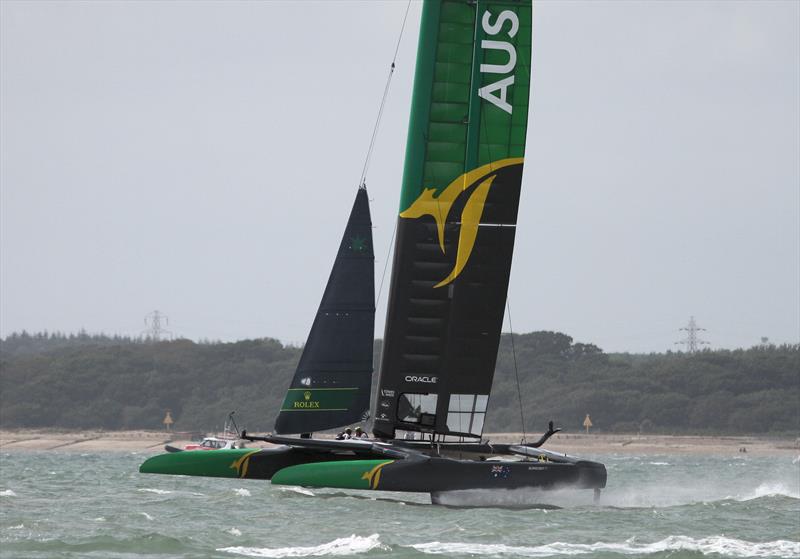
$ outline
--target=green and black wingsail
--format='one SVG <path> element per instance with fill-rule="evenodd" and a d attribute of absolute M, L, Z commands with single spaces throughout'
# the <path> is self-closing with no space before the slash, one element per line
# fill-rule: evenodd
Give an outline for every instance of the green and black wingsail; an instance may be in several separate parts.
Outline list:
<path fill-rule="evenodd" d="M 531 35 L 532 9 L 530 0 L 428 0 L 423 9 L 393 269 L 374 426 L 376 436 L 392 439 L 397 429 L 470 437 L 480 437 L 493 377 L 510 272 L 525 150 L 531 68 Z"/>
<path fill-rule="evenodd" d="M 281 434 L 309 433 L 338 427 L 366 419 L 369 409 L 373 348 L 375 307 L 374 300 L 374 259 L 371 221 L 366 188 L 360 188 L 358 192 L 322 299 L 296 371 L 275 423 L 275 432 Z"/>

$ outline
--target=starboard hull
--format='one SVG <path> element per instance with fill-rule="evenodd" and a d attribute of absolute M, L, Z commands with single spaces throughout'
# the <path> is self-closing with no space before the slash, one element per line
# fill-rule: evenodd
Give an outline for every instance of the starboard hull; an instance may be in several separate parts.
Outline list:
<path fill-rule="evenodd" d="M 380 460 L 358 461 L 344 461 L 332 463 L 310 463 L 282 469 L 272 478 L 272 483 L 279 485 L 299 485 L 308 487 L 379 490 L 386 491 L 434 493 L 478 489 L 518 489 L 522 488 L 553 489 L 569 488 L 580 489 L 602 489 L 606 482 L 606 470 L 602 464 L 584 461 L 573 464 L 539 464 L 535 462 L 503 461 L 482 462 L 441 458 L 392 461 Z"/>

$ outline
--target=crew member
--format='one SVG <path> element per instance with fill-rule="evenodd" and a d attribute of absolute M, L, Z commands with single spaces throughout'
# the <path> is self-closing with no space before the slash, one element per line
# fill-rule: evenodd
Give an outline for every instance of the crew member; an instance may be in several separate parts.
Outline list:
<path fill-rule="evenodd" d="M 353 438 L 352 435 L 352 430 L 348 427 L 342 432 L 336 435 L 335 439 L 338 440 L 347 440 Z"/>

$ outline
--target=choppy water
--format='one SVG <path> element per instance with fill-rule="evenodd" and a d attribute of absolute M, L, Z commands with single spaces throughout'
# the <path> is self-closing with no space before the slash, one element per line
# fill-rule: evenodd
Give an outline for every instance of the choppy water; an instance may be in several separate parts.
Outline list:
<path fill-rule="evenodd" d="M 429 496 L 272 487 L 268 482 L 147 475 L 136 473 L 144 455 L 111 453 L 10 452 L 0 455 L 0 558 L 124 558 L 146 556 L 197 558 L 356 556 L 360 558 L 387 557 L 562 557 L 578 555 L 597 557 L 800 557 L 800 460 L 790 458 L 666 456 L 586 456 L 605 462 L 609 471 L 609 485 L 598 505 L 592 504 L 590 492 L 522 495 L 513 492 L 505 496 L 510 507 L 468 508 L 429 505 Z M 516 506 L 532 500 L 546 505 L 523 509 Z M 451 501 L 455 506 L 466 497 L 460 494 Z"/>

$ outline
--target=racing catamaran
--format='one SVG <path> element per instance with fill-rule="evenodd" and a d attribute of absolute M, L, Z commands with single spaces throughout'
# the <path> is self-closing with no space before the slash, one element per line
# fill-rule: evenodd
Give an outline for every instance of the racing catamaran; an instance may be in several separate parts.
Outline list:
<path fill-rule="evenodd" d="M 374 261 L 370 213 L 365 185 L 360 185 L 329 280 L 300 361 L 277 418 L 274 434 L 262 437 L 241 433 L 244 439 L 275 443 L 274 448 L 220 450 L 210 453 L 188 451 L 152 457 L 141 465 L 140 472 L 260 479 L 270 479 L 273 484 L 430 493 L 435 503 L 447 492 L 472 489 L 575 488 L 599 490 L 607 484 L 604 465 L 545 450 L 540 446 L 557 430 L 552 425 L 536 443 L 494 444 L 482 439 L 499 344 L 511 264 L 524 159 L 530 85 L 532 13 L 530 0 L 426 0 L 423 8 L 388 307 L 377 394 L 372 404 L 373 440 L 313 439 L 313 433 L 368 420 L 369 415 L 375 306 Z"/>

